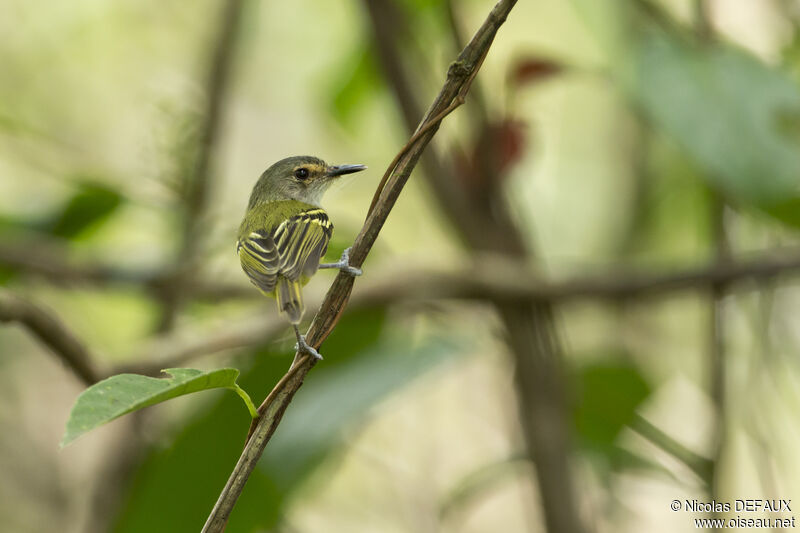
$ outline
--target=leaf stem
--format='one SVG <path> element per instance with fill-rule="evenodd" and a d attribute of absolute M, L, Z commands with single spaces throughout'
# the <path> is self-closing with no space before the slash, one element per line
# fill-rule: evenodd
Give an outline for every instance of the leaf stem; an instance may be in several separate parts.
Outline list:
<path fill-rule="evenodd" d="M 259 416 L 258 411 L 248 393 L 237 384 L 234 384 L 234 386 L 229 388 L 234 391 L 239 395 L 246 405 L 250 414 L 253 419 L 257 419 Z"/>

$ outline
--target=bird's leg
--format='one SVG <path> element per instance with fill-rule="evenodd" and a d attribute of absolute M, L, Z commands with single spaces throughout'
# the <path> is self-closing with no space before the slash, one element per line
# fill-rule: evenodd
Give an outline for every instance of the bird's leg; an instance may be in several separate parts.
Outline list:
<path fill-rule="evenodd" d="M 297 325 L 293 324 L 294 331 L 297 339 L 297 343 L 295 349 L 302 353 L 306 353 L 312 356 L 318 360 L 322 360 L 324 358 L 319 354 L 320 353 L 307 343 L 304 336 L 300 332 Z"/>
<path fill-rule="evenodd" d="M 354 267 L 349 264 L 349 256 L 351 248 L 346 248 L 343 252 L 339 261 L 335 263 L 321 263 L 318 268 L 321 269 L 335 268 L 348 273 L 349 274 L 354 277 L 362 275 L 362 271 L 360 268 Z"/>

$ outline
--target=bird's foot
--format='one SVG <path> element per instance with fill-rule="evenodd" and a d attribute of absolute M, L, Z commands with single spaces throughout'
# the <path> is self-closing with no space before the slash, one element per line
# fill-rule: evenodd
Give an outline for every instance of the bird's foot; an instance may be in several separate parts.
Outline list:
<path fill-rule="evenodd" d="M 346 248 L 343 252 L 338 262 L 334 263 L 323 263 L 319 265 L 319 269 L 336 268 L 347 273 L 354 277 L 362 276 L 363 271 L 359 268 L 349 265 L 350 256 L 349 256 L 351 248 Z"/>
<path fill-rule="evenodd" d="M 322 360 L 323 358 L 321 354 L 315 349 L 305 341 L 305 339 L 302 335 L 295 345 L 295 350 L 296 350 L 302 353 L 306 353 L 312 356 L 318 360 Z"/>
<path fill-rule="evenodd" d="M 295 350 L 301 353 L 306 353 L 318 360 L 322 360 L 323 358 L 319 352 L 306 342 L 305 338 L 306 337 L 299 333 L 298 327 L 294 326 L 297 342 L 295 345 Z"/>

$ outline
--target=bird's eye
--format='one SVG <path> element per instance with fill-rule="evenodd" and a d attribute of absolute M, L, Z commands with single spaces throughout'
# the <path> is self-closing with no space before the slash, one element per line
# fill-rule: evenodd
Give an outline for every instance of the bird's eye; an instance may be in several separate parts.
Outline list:
<path fill-rule="evenodd" d="M 306 168 L 300 168 L 296 170 L 294 174 L 297 179 L 304 180 L 309 177 L 309 170 Z"/>

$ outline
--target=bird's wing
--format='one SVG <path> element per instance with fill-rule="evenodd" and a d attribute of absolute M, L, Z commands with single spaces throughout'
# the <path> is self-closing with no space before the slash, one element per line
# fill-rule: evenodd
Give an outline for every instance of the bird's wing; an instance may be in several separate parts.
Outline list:
<path fill-rule="evenodd" d="M 255 285 L 265 293 L 269 293 L 274 290 L 280 266 L 280 260 L 273 240 L 270 235 L 259 232 L 251 232 L 250 234 L 242 237 L 237 241 L 237 250 L 242 268 Z"/>
<path fill-rule="evenodd" d="M 292 281 L 299 281 L 302 276 L 310 276 L 315 273 L 321 259 L 325 253 L 333 230 L 333 226 L 324 210 L 316 207 L 296 214 L 281 223 L 273 230 L 257 230 L 243 236 L 236 245 L 241 264 L 246 273 L 261 290 L 268 293 L 274 290 L 278 274 Z"/>
<path fill-rule="evenodd" d="M 312 276 L 316 271 L 320 261 L 325 253 L 333 231 L 333 226 L 324 210 L 317 208 L 299 213 L 278 226 L 272 236 L 281 261 L 280 274 L 291 280 L 296 281 L 302 276 Z"/>

